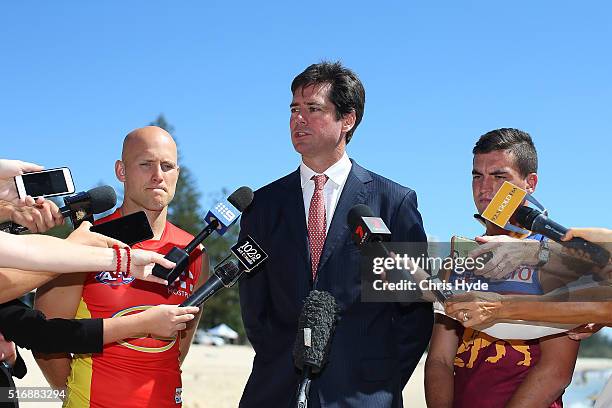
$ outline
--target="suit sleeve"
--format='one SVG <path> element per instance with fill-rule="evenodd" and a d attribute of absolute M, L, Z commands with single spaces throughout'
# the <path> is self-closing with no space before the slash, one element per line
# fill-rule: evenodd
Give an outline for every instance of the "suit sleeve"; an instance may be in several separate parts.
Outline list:
<path fill-rule="evenodd" d="M 0 305 L 0 331 L 8 341 L 13 341 L 17 345 L 37 352 L 50 353 L 70 352 L 75 353 L 98 353 L 103 351 L 103 319 L 49 319 L 41 312 L 30 308 L 18 300 L 14 300 Z"/>
<path fill-rule="evenodd" d="M 397 304 L 398 312 L 398 318 L 396 322 L 396 331 L 401 359 L 400 367 L 402 378 L 402 386 L 407 383 L 427 346 L 431 337 L 433 326 L 433 312 L 431 303 L 425 302 L 416 302 L 408 304 Z M 424 243 L 418 247 L 426 252 L 427 246 L 427 238 L 423 227 L 422 218 L 417 208 L 417 199 L 415 191 L 410 191 L 403 198 L 394 217 L 392 231 L 393 239 L 399 242 Z"/>
<path fill-rule="evenodd" d="M 267 322 L 267 307 L 269 292 L 268 287 L 266 263 L 264 264 L 244 279 L 240 281 L 239 287 L 241 311 L 243 322 L 247 336 L 256 353 L 260 355 L 264 353 L 263 349 L 265 342 Z M 254 204 L 243 215 L 241 222 L 240 239 L 248 235 L 255 239 L 258 243 L 262 244 L 261 228 L 258 228 L 258 219 L 262 218 L 257 214 Z"/>

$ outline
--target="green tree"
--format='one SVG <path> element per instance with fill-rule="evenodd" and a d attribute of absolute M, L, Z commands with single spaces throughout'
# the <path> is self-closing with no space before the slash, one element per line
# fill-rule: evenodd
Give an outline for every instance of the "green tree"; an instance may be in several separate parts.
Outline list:
<path fill-rule="evenodd" d="M 612 339 L 604 334 L 601 331 L 586 339 L 581 341 L 579 352 L 579 357 L 609 358 L 612 358 Z"/>
<path fill-rule="evenodd" d="M 181 164 L 180 149 L 179 145 L 179 156 L 180 174 L 174 198 L 169 206 L 169 221 L 180 228 L 194 235 L 200 232 L 205 224 L 203 220 L 205 215 L 200 205 L 202 195 L 197 187 L 195 178 L 188 167 Z M 246 339 L 241 317 L 239 299 L 237 287 L 233 287 L 219 292 L 205 303 L 200 324 L 201 328 L 209 328 L 224 322 L 238 332 L 242 340 Z M 205 245 L 209 259 L 211 270 L 230 253 L 230 248 L 237 240 L 239 228 L 236 224 L 221 237 L 215 234 L 208 238 Z M 174 135 L 174 127 L 168 123 L 164 115 L 160 114 L 151 124 L 162 128 Z M 214 205 L 220 198 L 228 196 L 228 191 L 224 190 L 210 195 L 209 205 Z"/>

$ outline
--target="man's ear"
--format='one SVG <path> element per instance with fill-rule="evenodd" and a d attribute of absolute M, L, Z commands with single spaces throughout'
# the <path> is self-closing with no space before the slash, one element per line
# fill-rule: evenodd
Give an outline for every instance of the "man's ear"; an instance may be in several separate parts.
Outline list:
<path fill-rule="evenodd" d="M 526 181 L 528 185 L 527 190 L 530 194 L 534 192 L 536 188 L 538 180 L 538 177 L 536 173 L 531 173 L 527 175 Z"/>
<path fill-rule="evenodd" d="M 342 119 L 342 132 L 345 133 L 349 132 L 354 126 L 356 121 L 356 114 L 354 110 L 352 110 L 352 111 L 344 115 Z"/>
<path fill-rule="evenodd" d="M 115 164 L 115 172 L 117 179 L 121 182 L 125 182 L 125 167 L 124 163 L 120 160 L 117 160 Z"/>

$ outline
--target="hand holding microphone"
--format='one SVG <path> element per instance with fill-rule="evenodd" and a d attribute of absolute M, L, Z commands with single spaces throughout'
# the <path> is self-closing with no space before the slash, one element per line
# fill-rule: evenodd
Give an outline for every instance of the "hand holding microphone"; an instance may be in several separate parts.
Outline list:
<path fill-rule="evenodd" d="M 0 224 L 0 231 L 15 234 L 27 231 L 29 229 L 34 232 L 42 232 L 44 227 L 48 227 L 60 224 L 59 218 L 69 217 L 75 229 L 84 221 L 88 221 L 93 222 L 93 215 L 102 213 L 111 209 L 117 204 L 117 198 L 114 189 L 110 186 L 99 186 L 85 192 L 81 192 L 72 196 L 65 197 L 64 200 L 65 205 L 58 209 L 56 205 L 50 201 L 38 198 L 33 208 L 36 208 L 40 215 L 32 214 L 33 209 L 20 211 L 29 213 L 31 215 L 15 219 L 11 218 L 12 222 L 7 222 Z M 19 221 L 27 221 L 21 226 Z"/>
<path fill-rule="evenodd" d="M 581 238 L 590 242 L 595 243 L 599 243 L 604 246 L 606 246 L 612 252 L 612 230 L 604 228 L 570 228 L 562 238 L 563 241 L 568 241 L 574 238 Z"/>
<path fill-rule="evenodd" d="M 189 256 L 202 241 L 210 235 L 213 231 L 217 231 L 221 236 L 232 225 L 237 221 L 241 213 L 249 206 L 252 201 L 254 196 L 252 190 L 247 187 L 240 187 L 226 199 L 218 203 L 206 214 L 205 221 L 209 224 L 184 248 L 173 247 L 165 257 L 177 265 L 172 268 L 165 268 L 161 266 L 156 266 L 153 270 L 153 275 L 168 281 L 168 284 L 172 284 L 176 279 L 186 268 L 189 262 Z"/>
<path fill-rule="evenodd" d="M 352 235 L 352 239 L 363 252 L 367 246 L 374 251 L 376 257 L 383 256 L 388 258 L 392 258 L 397 255 L 389 250 L 384 243 L 391 237 L 391 232 L 381 218 L 375 216 L 371 209 L 367 205 L 359 204 L 351 208 L 347 216 L 347 222 Z M 419 288 L 422 281 L 432 281 L 435 287 L 442 287 L 439 277 L 432 277 L 429 273 L 422 269 L 415 266 L 412 271 L 400 270 L 396 269 L 390 272 L 399 272 L 399 276 L 391 276 L 396 280 L 406 279 L 415 283 L 417 288 Z M 454 292 L 446 289 L 424 290 L 417 289 L 416 294 L 420 296 L 426 301 L 433 301 L 438 300 L 443 302 L 454 294 Z M 387 274 L 383 272 L 381 276 L 384 280 L 388 280 Z"/>
<path fill-rule="evenodd" d="M 154 337 L 163 338 L 171 338 L 176 336 L 178 332 L 185 329 L 188 322 L 194 319 L 195 314 L 199 312 L 199 308 L 195 307 L 179 307 L 175 305 L 164 305 L 155 306 L 133 316 L 138 316 L 140 330 L 146 335 L 150 335 Z"/>
<path fill-rule="evenodd" d="M 39 198 L 34 201 L 32 198 L 32 205 L 19 205 L 6 201 L 0 201 L 0 222 L 9 221 L 0 225 L 0 230 L 16 234 L 22 225 L 23 230 L 29 230 L 34 233 L 42 233 L 52 228 L 63 224 L 64 219 L 57 205 L 52 201 L 43 198 Z"/>

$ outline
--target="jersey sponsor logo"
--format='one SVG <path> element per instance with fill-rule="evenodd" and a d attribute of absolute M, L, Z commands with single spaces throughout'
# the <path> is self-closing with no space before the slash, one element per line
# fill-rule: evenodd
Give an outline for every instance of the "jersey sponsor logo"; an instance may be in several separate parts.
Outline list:
<path fill-rule="evenodd" d="M 168 293 L 170 294 L 187 298 L 189 294 L 193 292 L 193 284 L 194 276 L 190 270 L 185 271 L 169 286 L 167 288 Z"/>
<path fill-rule="evenodd" d="M 522 283 L 534 283 L 534 278 L 535 270 L 533 267 L 525 266 L 521 266 L 514 271 L 507 277 L 507 281 L 510 281 Z"/>
<path fill-rule="evenodd" d="M 454 363 L 456 367 L 473 368 L 481 352 L 487 352 L 489 346 L 494 347 L 495 355 L 491 355 L 485 359 L 485 362 L 492 364 L 497 364 L 502 358 L 506 357 L 508 350 L 515 350 L 523 359 L 515 363 L 516 366 L 531 366 L 532 360 L 530 346 L 524 341 L 512 341 L 511 343 L 503 340 L 499 340 L 475 331 L 472 329 L 465 329 L 462 341 L 457 351 Z M 467 356 L 467 361 L 463 359 Z"/>
<path fill-rule="evenodd" d="M 113 286 L 117 286 L 129 284 L 136 279 L 132 276 L 128 276 L 127 273 L 121 272 L 117 272 L 101 271 L 95 277 L 97 281 L 106 285 Z"/>
<path fill-rule="evenodd" d="M 122 346 L 137 351 L 147 353 L 162 353 L 172 348 L 176 342 L 177 337 L 167 338 L 162 338 L 150 336 L 145 337 L 139 337 L 129 338 L 116 342 Z M 138 306 L 135 306 L 121 310 L 114 314 L 112 318 L 138 313 L 153 307 L 153 305 L 142 305 Z"/>

